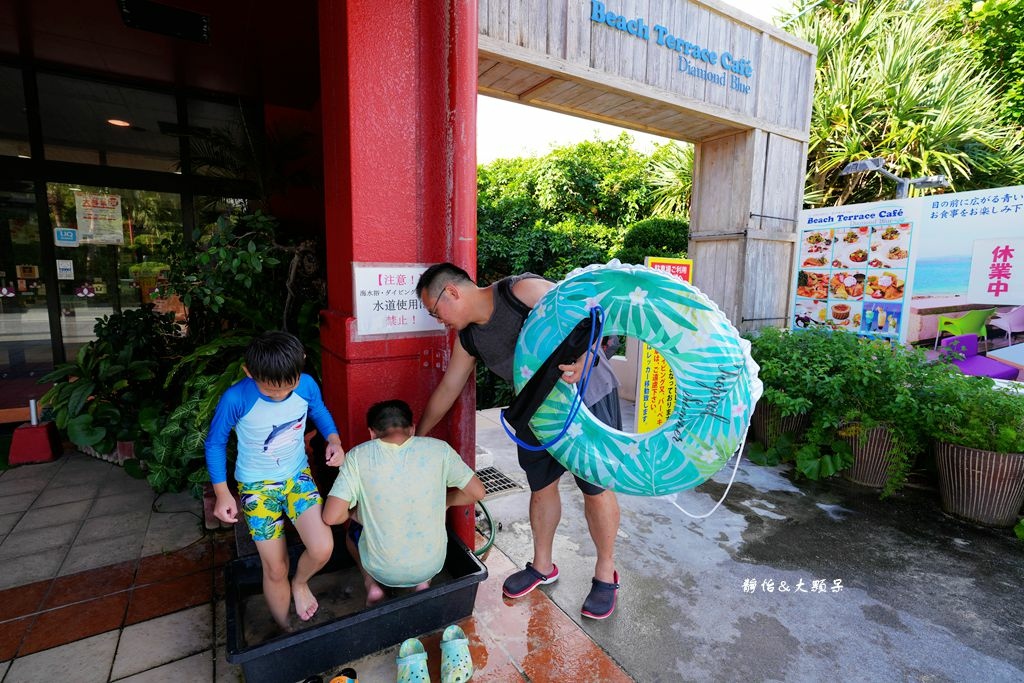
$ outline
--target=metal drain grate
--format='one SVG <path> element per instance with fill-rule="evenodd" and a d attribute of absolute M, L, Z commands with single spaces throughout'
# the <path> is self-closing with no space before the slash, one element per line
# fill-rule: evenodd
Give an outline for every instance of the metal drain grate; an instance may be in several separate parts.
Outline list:
<path fill-rule="evenodd" d="M 495 468 L 490 466 L 483 468 L 476 472 L 485 489 L 485 500 L 491 498 L 521 490 L 523 487 Z"/>

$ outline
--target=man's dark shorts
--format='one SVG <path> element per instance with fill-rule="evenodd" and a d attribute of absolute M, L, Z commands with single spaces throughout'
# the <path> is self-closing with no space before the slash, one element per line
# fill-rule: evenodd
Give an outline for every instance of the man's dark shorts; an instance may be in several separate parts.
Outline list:
<path fill-rule="evenodd" d="M 526 474 L 531 491 L 539 491 L 557 480 L 568 470 L 547 451 L 530 451 L 518 446 L 519 464 Z M 617 429 L 622 429 L 622 420 L 617 389 L 588 408 L 590 412 L 601 421 Z M 578 488 L 586 495 L 596 495 L 602 493 L 604 489 L 574 476 Z M 533 445 L 541 444 L 530 431 L 522 435 L 522 440 Z"/>

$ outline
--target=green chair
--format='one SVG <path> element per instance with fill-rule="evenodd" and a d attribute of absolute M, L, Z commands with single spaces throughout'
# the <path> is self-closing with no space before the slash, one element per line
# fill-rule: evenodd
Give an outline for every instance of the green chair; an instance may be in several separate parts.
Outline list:
<path fill-rule="evenodd" d="M 938 316 L 937 333 L 934 346 L 936 350 L 943 332 L 947 332 L 955 336 L 970 334 L 974 334 L 980 339 L 984 339 L 987 348 L 987 323 L 996 314 L 996 308 L 972 310 L 959 317 Z"/>

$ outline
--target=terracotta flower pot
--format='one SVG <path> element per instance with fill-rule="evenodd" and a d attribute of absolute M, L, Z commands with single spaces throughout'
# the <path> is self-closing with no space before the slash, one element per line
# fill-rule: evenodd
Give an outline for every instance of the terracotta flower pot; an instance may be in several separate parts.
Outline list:
<path fill-rule="evenodd" d="M 1013 526 L 1017 521 L 1017 514 L 1024 502 L 1024 454 L 992 452 L 939 442 L 937 449 L 938 478 L 943 510 L 954 516 L 983 525 L 999 527 Z"/>
<path fill-rule="evenodd" d="M 134 446 L 135 442 L 133 441 L 117 441 L 115 453 L 117 465 L 123 465 L 126 460 L 133 459 L 135 458 Z"/>
<path fill-rule="evenodd" d="M 805 414 L 783 417 L 779 408 L 773 404 L 769 404 L 761 401 L 756 406 L 751 418 L 751 429 L 755 439 L 761 443 L 765 448 L 771 448 L 783 434 L 799 436 L 806 430 L 810 422 L 810 416 Z"/>
<path fill-rule="evenodd" d="M 95 448 L 88 446 L 75 447 L 81 452 L 92 457 L 122 466 L 126 460 L 135 459 L 134 448 L 134 441 L 117 441 L 115 449 L 108 453 L 100 453 Z"/>
<path fill-rule="evenodd" d="M 879 425 L 861 434 L 858 428 L 855 433 L 840 435 L 850 445 L 853 452 L 854 461 L 853 466 L 842 472 L 844 478 L 852 482 L 869 487 L 880 488 L 885 487 L 893 443 L 892 433 L 886 425 Z"/>

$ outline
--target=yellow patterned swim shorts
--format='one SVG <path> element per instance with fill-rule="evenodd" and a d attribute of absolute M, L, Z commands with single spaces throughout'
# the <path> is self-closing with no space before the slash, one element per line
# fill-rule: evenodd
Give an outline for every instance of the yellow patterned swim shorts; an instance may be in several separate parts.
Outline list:
<path fill-rule="evenodd" d="M 295 477 L 284 481 L 263 481 L 238 483 L 242 511 L 254 541 L 272 540 L 281 537 L 284 532 L 283 513 L 294 523 L 301 514 L 322 501 L 308 466 Z"/>

